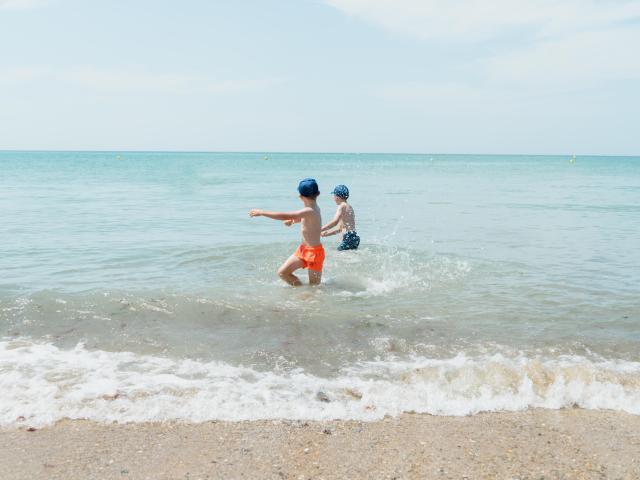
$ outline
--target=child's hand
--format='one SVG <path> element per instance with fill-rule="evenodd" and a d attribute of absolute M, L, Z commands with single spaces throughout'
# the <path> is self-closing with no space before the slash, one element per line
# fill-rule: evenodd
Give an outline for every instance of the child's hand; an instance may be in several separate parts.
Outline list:
<path fill-rule="evenodd" d="M 249 212 L 249 216 L 252 217 L 261 216 L 262 214 L 262 210 L 258 209 L 253 209 Z"/>
<path fill-rule="evenodd" d="M 321 233 L 321 237 L 325 237 L 329 236 L 328 233 L 328 231 L 322 231 Z"/>
<path fill-rule="evenodd" d="M 284 220 L 283 223 L 285 226 L 289 227 L 293 225 L 294 221 L 293 219 L 286 219 L 288 220 Z"/>

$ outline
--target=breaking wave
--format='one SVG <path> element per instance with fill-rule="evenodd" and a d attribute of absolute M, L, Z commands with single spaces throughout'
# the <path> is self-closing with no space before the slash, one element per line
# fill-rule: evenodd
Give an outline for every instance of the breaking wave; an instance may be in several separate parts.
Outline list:
<path fill-rule="evenodd" d="M 513 411 L 536 407 L 555 409 L 567 407 L 617 410 L 640 415 L 640 363 L 571 356 L 554 358 L 530 357 L 521 354 L 510 357 L 503 354 L 468 356 L 463 353 L 444 359 L 415 358 L 410 360 L 385 360 L 357 363 L 342 369 L 335 377 L 323 378 L 298 369 L 265 371 L 214 361 L 209 362 L 88 349 L 81 345 L 67 351 L 52 345 L 21 340 L 0 341 L 0 388 L 3 393 L 0 409 L 0 426 L 24 425 L 43 426 L 64 418 L 92 420 L 102 422 L 134 422 L 175 420 L 195 422 L 214 420 L 299 419 L 317 420 L 340 419 L 374 420 L 407 412 L 460 416 L 490 411 Z"/>

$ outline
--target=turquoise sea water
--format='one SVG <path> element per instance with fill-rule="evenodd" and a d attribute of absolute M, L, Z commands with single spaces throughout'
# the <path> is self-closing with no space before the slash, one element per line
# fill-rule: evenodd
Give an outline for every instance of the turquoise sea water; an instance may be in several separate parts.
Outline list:
<path fill-rule="evenodd" d="M 37 425 L 64 417 L 127 421 L 168 419 L 323 418 L 372 418 L 409 411 L 450 414 L 543 407 L 611 408 L 640 414 L 640 157 L 505 156 L 361 154 L 82 152 L 0 152 L 0 273 L 0 389 L 8 393 L 0 406 L 0 424 L 13 424 L 20 415 Z M 321 288 L 288 288 L 274 272 L 299 243 L 299 230 L 265 218 L 248 218 L 249 209 L 292 210 L 301 205 L 296 192 L 297 181 L 310 175 L 318 180 L 322 194 L 318 199 L 326 222 L 336 209 L 329 193 L 338 182 L 348 184 L 362 242 L 358 252 L 336 252 L 338 237 L 326 238 L 327 259 Z M 332 401 L 318 401 L 320 390 Z"/>

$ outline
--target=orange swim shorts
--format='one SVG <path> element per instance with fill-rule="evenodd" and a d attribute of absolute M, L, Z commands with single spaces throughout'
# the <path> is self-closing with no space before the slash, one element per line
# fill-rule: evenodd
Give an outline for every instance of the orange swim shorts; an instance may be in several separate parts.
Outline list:
<path fill-rule="evenodd" d="M 324 249 L 322 245 L 312 246 L 308 246 L 301 244 L 293 255 L 302 260 L 303 264 L 303 268 L 307 268 L 314 271 L 322 271 L 325 254 Z"/>

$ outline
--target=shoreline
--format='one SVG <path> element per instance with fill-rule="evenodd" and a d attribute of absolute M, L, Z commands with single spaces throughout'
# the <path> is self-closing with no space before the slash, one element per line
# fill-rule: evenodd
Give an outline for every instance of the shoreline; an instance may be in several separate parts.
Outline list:
<path fill-rule="evenodd" d="M 0 476 L 3 480 L 26 479 L 216 479 L 248 478 L 283 479 L 391 478 L 402 479 L 434 478 L 605 479 L 609 478 L 640 479 L 640 416 L 613 411 L 575 409 L 558 410 L 534 409 L 521 412 L 484 413 L 465 417 L 454 417 L 408 414 L 373 422 L 264 420 L 239 422 L 102 424 L 84 420 L 62 420 L 53 425 L 32 431 L 26 427 L 0 429 Z"/>

